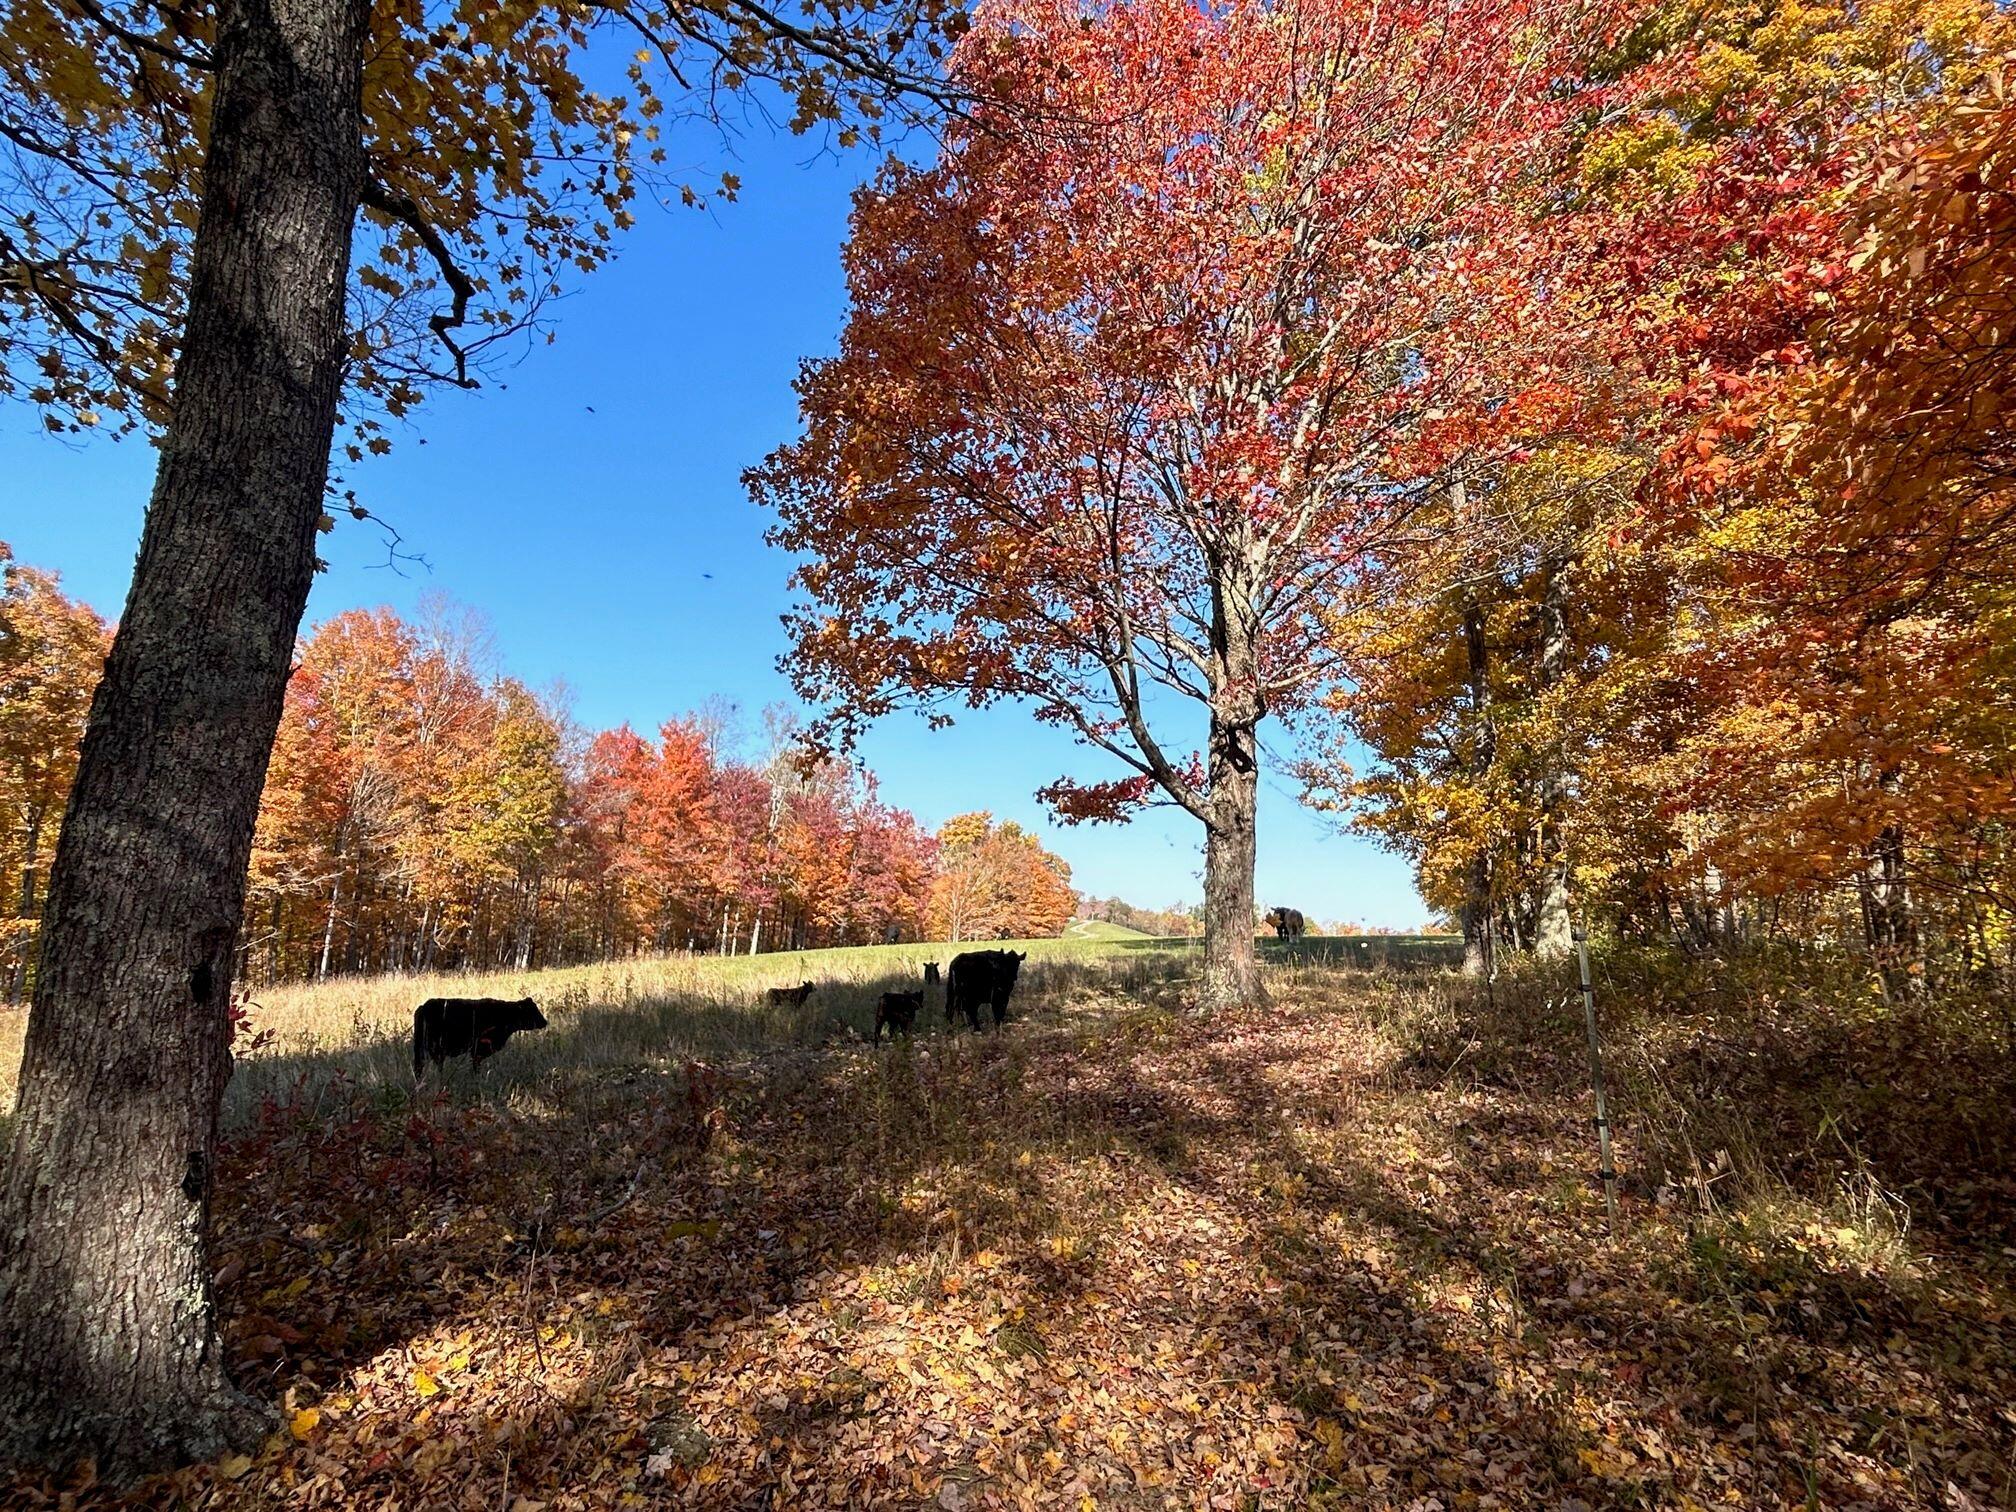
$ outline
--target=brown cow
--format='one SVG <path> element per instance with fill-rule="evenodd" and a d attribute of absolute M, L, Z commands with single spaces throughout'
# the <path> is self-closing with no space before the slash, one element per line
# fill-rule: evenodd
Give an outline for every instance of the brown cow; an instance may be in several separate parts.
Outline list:
<path fill-rule="evenodd" d="M 797 987 L 773 987 L 766 991 L 764 1001 L 768 1006 L 802 1006 L 816 989 L 814 983 L 808 980 Z"/>
<path fill-rule="evenodd" d="M 1298 910 L 1286 907 L 1277 907 L 1266 913 L 1265 922 L 1273 928 L 1280 939 L 1291 941 L 1301 938 L 1306 929 L 1305 916 Z"/>

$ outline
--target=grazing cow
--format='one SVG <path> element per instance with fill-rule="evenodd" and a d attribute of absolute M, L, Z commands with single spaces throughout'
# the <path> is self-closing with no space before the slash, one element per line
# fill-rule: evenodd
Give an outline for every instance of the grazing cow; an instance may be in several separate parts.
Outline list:
<path fill-rule="evenodd" d="M 883 992 L 878 1003 L 874 1039 L 879 1044 L 885 1025 L 889 1028 L 892 1042 L 898 1032 L 907 1036 L 911 1033 L 924 1002 L 924 991 Z"/>
<path fill-rule="evenodd" d="M 995 950 L 961 953 L 952 960 L 947 980 L 946 1018 L 949 1027 L 963 1011 L 971 1028 L 979 1030 L 981 1005 L 991 1005 L 994 1025 L 998 1027 L 1005 1021 L 1007 1005 L 1026 953 Z"/>
<path fill-rule="evenodd" d="M 1304 916 L 1299 910 L 1285 907 L 1277 907 L 1266 913 L 1265 922 L 1274 929 L 1280 939 L 1292 941 L 1301 938 L 1307 928 Z"/>
<path fill-rule="evenodd" d="M 927 962 L 924 967 L 923 979 L 926 986 L 939 985 L 942 979 L 938 962 Z"/>
<path fill-rule="evenodd" d="M 437 1069 L 448 1058 L 467 1052 L 474 1068 L 503 1048 L 512 1034 L 543 1029 L 549 1025 L 532 998 L 518 1000 L 474 999 L 430 999 L 417 1008 L 414 1015 L 413 1068 L 418 1083 L 430 1061 Z"/>
<path fill-rule="evenodd" d="M 815 990 L 815 984 L 809 980 L 796 987 L 772 987 L 765 992 L 766 1005 L 777 1006 L 787 1005 L 797 1007 L 803 1005 Z"/>

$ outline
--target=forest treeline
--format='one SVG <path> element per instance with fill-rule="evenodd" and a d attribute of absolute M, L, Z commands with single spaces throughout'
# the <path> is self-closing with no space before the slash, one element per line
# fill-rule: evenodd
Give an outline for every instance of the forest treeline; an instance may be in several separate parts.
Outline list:
<path fill-rule="evenodd" d="M 1964 0 L 1910 0 L 1882 8 L 1818 5 L 1762 22 L 1741 6 L 1645 12 L 1614 55 L 1620 113 L 1576 144 L 1557 187 L 1581 236 L 1571 312 L 1591 333 L 1547 380 L 1551 421 L 1487 466 L 1460 470 L 1422 497 L 1405 533 L 1331 622 L 1355 679 L 1330 705 L 1376 758 L 1358 773 L 1336 758 L 1310 763 L 1311 786 L 1416 860 L 1429 903 L 1464 921 L 1474 967 L 1501 951 L 1563 951 L 1576 914 L 1632 936 L 1707 948 L 1770 938 L 1864 947 L 1894 988 L 2016 965 L 2015 585 L 2007 345 L 2016 313 L 2016 114 L 2006 90 L 2011 28 L 2001 9 Z"/>
<path fill-rule="evenodd" d="M 561 701 L 496 672 L 480 619 L 435 600 L 410 621 L 387 609 L 344 611 L 302 639 L 260 808 L 240 954 L 252 981 L 371 971 L 553 964 L 672 949 L 731 953 L 932 938 L 952 941 L 1057 935 L 1075 912 L 1069 866 L 1014 823 L 979 812 L 955 816 L 932 835 L 909 812 L 885 802 L 871 773 L 841 761 L 808 759 L 787 716 L 769 713 L 756 752 L 726 705 L 667 721 L 655 732 L 579 729 Z M 27 981 L 42 890 L 110 629 L 93 609 L 66 596 L 53 574 L 8 561 L 0 594 L 0 864 L 10 884 L 0 949 L 0 990 L 17 999 Z"/>

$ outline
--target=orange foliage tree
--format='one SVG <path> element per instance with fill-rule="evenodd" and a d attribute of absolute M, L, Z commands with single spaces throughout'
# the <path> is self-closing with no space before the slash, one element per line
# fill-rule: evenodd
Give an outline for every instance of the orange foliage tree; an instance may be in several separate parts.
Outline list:
<path fill-rule="evenodd" d="M 1570 424 L 1517 462 L 1471 475 L 1380 568 L 1375 588 L 1338 617 L 1355 676 L 1341 707 L 1374 764 L 1352 773 L 1341 751 L 1315 766 L 1367 827 L 1418 861 L 1424 896 L 1463 921 L 1479 970 L 1494 948 L 1563 948 L 1568 900 L 1623 929 L 1708 944 L 1768 929 L 1856 938 L 1907 971 L 1928 906 L 1961 957 L 1980 961 L 2006 933 L 2010 732 L 1995 713 L 2009 660 L 2006 465 L 1997 428 L 2007 381 L 2006 109 L 1994 64 L 2009 24 L 1981 0 L 1912 0 L 1872 8 L 1824 2 L 1786 10 L 1731 4 L 1646 6 L 1606 65 L 1616 81 L 1546 213 L 1559 234 L 1581 237 L 1592 255 L 1563 265 L 1562 306 L 1591 336 Z"/>
<path fill-rule="evenodd" d="M 78 745 L 108 641 L 108 627 L 92 609 L 63 595 L 55 575 L 14 563 L 8 546 L 0 541 L 0 886 L 0 991 L 10 1003 L 20 999 L 32 959 L 42 871 L 54 848 L 63 808 L 76 767 Z"/>
<path fill-rule="evenodd" d="M 723 749 L 720 732 L 696 716 L 666 721 L 654 741 L 625 727 L 587 735 L 517 682 L 489 670 L 478 635 L 435 607 L 417 627 L 384 610 L 344 612 L 304 639 L 262 805 L 248 906 L 245 956 L 269 978 L 379 970 L 542 965 L 659 950 L 752 951 L 920 938 L 936 847 L 910 814 L 881 802 L 871 778 L 838 761 L 807 761 L 782 748 L 759 767 Z"/>
<path fill-rule="evenodd" d="M 1060 934 L 1075 912 L 1076 896 L 1070 886 L 1070 868 L 1012 820 L 996 825 L 985 811 L 955 816 L 938 830 L 938 868 L 932 884 L 927 919 L 931 939 L 953 941 L 1052 937 Z"/>
<path fill-rule="evenodd" d="M 843 733 L 896 707 L 1020 700 L 1120 763 L 1123 778 L 1046 790 L 1066 819 L 1115 818 L 1145 801 L 1180 805 L 1205 827 L 1206 1000 L 1238 1003 L 1258 993 L 1252 926 L 1259 732 L 1267 717 L 1291 714 L 1338 669 L 1320 620 L 1447 472 L 1498 451 L 1549 408 L 1549 344 L 1565 333 L 1541 316 L 1551 246 L 1512 214 L 1568 139 L 1578 49 L 1602 18 L 1573 0 L 1498 0 L 1466 7 L 1345 0 L 1201 7 L 1173 0 L 1084 8 L 1041 0 L 984 4 L 955 58 L 955 79 L 981 96 L 1020 103 L 953 130 L 935 167 L 893 166 L 857 199 L 846 260 L 852 310 L 837 358 L 808 364 L 799 382 L 805 434 L 751 474 L 752 491 L 780 516 L 772 540 L 810 558 L 796 578 L 813 601 L 793 617 L 789 670 Z"/>
<path fill-rule="evenodd" d="M 2016 117 L 1998 64 L 1871 150 L 1846 185 L 1836 279 L 1802 340 L 1773 364 L 1720 387 L 1673 458 L 1665 522 L 1682 540 L 1720 547 L 1697 574 L 1724 605 L 1708 692 L 1720 717 L 1699 743 L 1700 788 L 1718 812 L 1745 817 L 1721 835 L 1726 867 L 1758 893 L 1850 885 L 1868 942 L 1902 975 L 1919 969 L 1932 917 L 1976 959 L 1992 954 L 2016 905 L 2016 859 L 2001 837 L 2016 816 L 2016 727 L 2004 712 L 2016 690 L 2016 458 L 2004 419 L 2016 390 L 2015 271 Z"/>
<path fill-rule="evenodd" d="M 627 729 L 579 731 L 560 709 L 494 669 L 480 622 L 434 600 L 413 623 L 387 609 L 343 611 L 302 640 L 259 812 L 241 947 L 245 967 L 269 981 L 375 971 L 527 967 L 667 950 L 737 952 L 923 939 L 939 847 L 911 814 L 884 801 L 872 776 L 843 762 L 805 756 L 787 719 L 761 763 L 730 751 L 718 716 L 670 719 L 651 740 Z M 10 564 L 0 615 L 0 811 L 9 821 L 0 849 L 26 918 L 35 903 L 35 865 L 63 808 L 107 629 L 88 607 L 63 598 L 52 575 Z M 1053 933 L 1070 913 L 1066 866 L 1005 825 L 998 855 L 1038 857 L 1014 883 L 1024 932 Z"/>

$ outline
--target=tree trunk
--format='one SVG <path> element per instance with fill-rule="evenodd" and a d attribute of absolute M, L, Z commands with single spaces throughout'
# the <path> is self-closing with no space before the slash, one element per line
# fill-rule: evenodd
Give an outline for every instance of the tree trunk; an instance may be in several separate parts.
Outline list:
<path fill-rule="evenodd" d="M 28 822 L 16 917 L 23 921 L 35 919 L 36 884 L 41 834 L 44 822 L 44 809 L 38 804 L 31 810 Z M 5 1001 L 10 1005 L 18 1003 L 25 989 L 29 946 L 24 937 L 12 967 Z"/>
<path fill-rule="evenodd" d="M 1255 889 L 1258 752 L 1257 726 L 1266 709 L 1259 685 L 1258 627 L 1246 543 L 1223 542 L 1210 552 L 1211 592 L 1211 702 L 1207 752 L 1205 903 L 1205 955 L 1201 1005 L 1208 1008 L 1245 1006 L 1264 1000 L 1257 971 Z"/>
<path fill-rule="evenodd" d="M 1908 879 L 1905 834 L 1901 824 L 1888 824 L 1866 848 L 1866 864 L 1858 883 L 1867 941 L 1888 992 L 1912 996 L 1924 989 L 1925 974 L 1915 908 Z M 1887 791 L 1896 785 L 1895 774 L 1886 774 L 1881 783 Z"/>
<path fill-rule="evenodd" d="M 1481 790 L 1488 779 L 1495 760 L 1495 730 L 1486 624 L 1482 606 L 1473 593 L 1465 596 L 1462 619 L 1470 698 L 1470 738 L 1467 764 L 1470 780 Z M 1483 977 L 1494 973 L 1493 861 L 1488 836 L 1472 836 L 1473 852 L 1467 872 L 1464 900 L 1459 912 L 1464 941 L 1463 974 L 1472 977 Z M 1455 489 L 1455 504 L 1460 512 L 1464 496 L 1460 482 Z"/>
<path fill-rule="evenodd" d="M 1207 826 L 1205 880 L 1205 951 L 1203 1001 L 1209 1007 L 1241 1006 L 1261 1001 L 1255 934 L 1255 871 L 1257 855 L 1257 738 L 1253 725 L 1232 726 L 1213 721 L 1210 739 L 1210 821 Z"/>
<path fill-rule="evenodd" d="M 363 171 L 360 92 L 368 0 L 225 0 L 219 11 L 214 106 L 176 394 L 134 580 L 91 712 L 49 886 L 12 1150 L 0 1196 L 0 1458 L 60 1463 L 91 1455 L 110 1479 L 256 1442 L 271 1415 L 228 1384 L 216 1331 L 206 1241 L 218 1107 L 230 1067 L 227 1009 L 254 822 L 310 579 L 346 342 L 344 287 Z"/>
<path fill-rule="evenodd" d="M 1544 753 L 1539 781 L 1540 824 L 1536 847 L 1539 872 L 1539 894 L 1534 935 L 1534 953 L 1542 959 L 1565 957 L 1573 950 L 1569 863 L 1563 836 L 1563 822 L 1567 806 L 1566 753 L 1557 748 Z M 1573 563 L 1565 554 L 1554 553 L 1547 558 L 1540 616 L 1538 683 L 1543 698 L 1557 690 L 1567 675 L 1570 651 L 1567 622 L 1568 597 Z"/>
<path fill-rule="evenodd" d="M 534 952 L 540 889 L 540 880 L 536 874 L 521 884 L 521 891 L 524 896 L 521 903 L 514 956 L 516 968 L 521 971 L 530 969 Z"/>
<path fill-rule="evenodd" d="M 318 981 L 327 979 L 330 970 L 333 944 L 340 910 L 342 878 L 342 858 L 339 838 L 339 845 L 335 856 L 336 868 L 330 896 L 316 977 Z"/>

